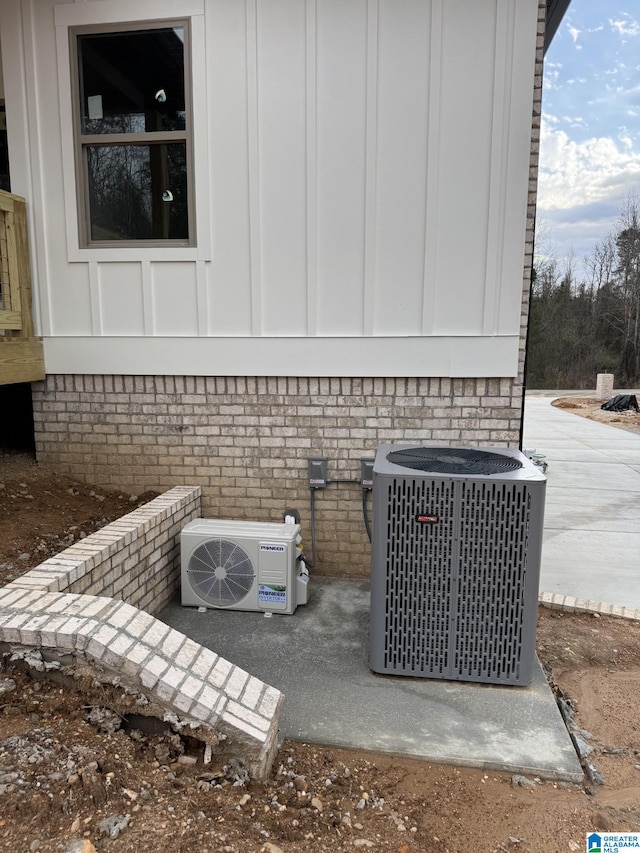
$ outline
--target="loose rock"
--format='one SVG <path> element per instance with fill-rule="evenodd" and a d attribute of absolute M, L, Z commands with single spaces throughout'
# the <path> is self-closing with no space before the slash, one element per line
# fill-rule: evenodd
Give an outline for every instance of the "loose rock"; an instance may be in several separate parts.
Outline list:
<path fill-rule="evenodd" d="M 536 788 L 536 782 L 518 774 L 514 774 L 512 777 L 512 785 L 515 787 L 525 787 Z"/>
<path fill-rule="evenodd" d="M 65 850 L 65 853 L 96 853 L 96 849 L 92 842 L 88 839 L 79 839 L 71 841 Z"/>
<path fill-rule="evenodd" d="M 4 678 L 0 683 L 0 697 L 16 690 L 16 683 L 13 679 L 9 678 Z"/>
<path fill-rule="evenodd" d="M 588 776 L 593 785 L 605 785 L 605 779 L 595 765 L 591 761 L 587 760 L 585 762 L 585 768 Z"/>
<path fill-rule="evenodd" d="M 98 829 L 101 835 L 105 835 L 113 839 L 117 838 L 120 834 L 128 825 L 132 817 L 128 814 L 126 815 L 114 815 L 105 819 L 98 824 Z"/>

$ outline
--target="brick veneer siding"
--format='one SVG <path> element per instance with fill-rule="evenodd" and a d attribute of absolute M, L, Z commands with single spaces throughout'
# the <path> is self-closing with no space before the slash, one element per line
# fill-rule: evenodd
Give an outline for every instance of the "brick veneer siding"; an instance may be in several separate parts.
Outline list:
<path fill-rule="evenodd" d="M 52 375 L 34 389 L 34 414 L 38 458 L 95 485 L 140 491 L 189 484 L 201 486 L 204 517 L 281 521 L 284 507 L 300 509 L 307 551 L 310 524 L 306 458 L 315 455 L 328 456 L 330 479 L 359 477 L 361 457 L 373 457 L 379 444 L 387 442 L 508 447 L 518 446 L 523 391 L 517 379 L 354 379 L 112 376 Z M 369 555 L 358 484 L 334 483 L 316 497 L 318 569 L 327 574 L 362 575 L 369 571 Z"/>

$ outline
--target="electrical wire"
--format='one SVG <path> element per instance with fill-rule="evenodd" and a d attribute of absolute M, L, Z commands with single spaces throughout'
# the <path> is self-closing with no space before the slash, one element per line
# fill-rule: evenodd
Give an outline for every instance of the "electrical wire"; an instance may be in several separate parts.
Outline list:
<path fill-rule="evenodd" d="M 362 505 L 364 521 L 367 534 L 370 544 L 372 541 L 372 532 L 367 512 L 367 497 L 368 489 L 362 489 Z"/>
<path fill-rule="evenodd" d="M 310 491 L 310 506 L 311 528 L 311 544 L 312 552 L 311 561 L 304 555 L 305 564 L 310 568 L 315 568 L 316 560 L 316 547 L 315 524 L 315 489 L 311 488 Z"/>

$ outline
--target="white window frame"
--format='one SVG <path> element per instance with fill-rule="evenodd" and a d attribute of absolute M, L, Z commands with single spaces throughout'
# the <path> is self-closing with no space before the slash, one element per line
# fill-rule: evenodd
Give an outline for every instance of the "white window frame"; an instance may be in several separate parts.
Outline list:
<path fill-rule="evenodd" d="M 211 260 L 210 198 L 208 158 L 204 0 L 135 0 L 100 0 L 95 2 L 65 4 L 54 7 L 58 71 L 60 86 L 60 109 L 64 191 L 64 205 L 67 240 L 67 258 L 69 262 L 166 261 Z M 190 239 L 193 245 L 183 246 L 155 244 L 134 245 L 82 246 L 78 213 L 79 198 L 84 189 L 79 183 L 76 167 L 72 66 L 77 60 L 70 50 L 70 30 L 79 27 L 131 24 L 133 30 L 136 25 L 160 24 L 164 21 L 174 22 L 177 18 L 189 20 L 191 39 L 191 69 L 185 67 L 185 74 L 191 74 L 191 88 L 193 172 L 190 183 L 195 188 L 191 206 L 195 221 L 190 223 Z"/>

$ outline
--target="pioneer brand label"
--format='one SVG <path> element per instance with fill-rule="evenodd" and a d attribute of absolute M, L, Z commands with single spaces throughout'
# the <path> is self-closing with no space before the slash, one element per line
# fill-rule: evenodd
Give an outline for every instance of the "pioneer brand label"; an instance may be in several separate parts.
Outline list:
<path fill-rule="evenodd" d="M 284 553 L 286 549 L 286 546 L 282 544 L 260 543 L 260 551 L 263 552 L 280 553 Z"/>
<path fill-rule="evenodd" d="M 439 516 L 435 515 L 431 515 L 422 513 L 418 513 L 415 520 L 419 523 L 426 524 L 435 524 L 439 522 Z"/>
<path fill-rule="evenodd" d="M 282 605 L 286 606 L 287 589 L 286 586 L 273 584 L 259 584 L 258 589 L 258 600 L 261 605 Z"/>

